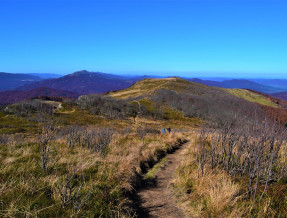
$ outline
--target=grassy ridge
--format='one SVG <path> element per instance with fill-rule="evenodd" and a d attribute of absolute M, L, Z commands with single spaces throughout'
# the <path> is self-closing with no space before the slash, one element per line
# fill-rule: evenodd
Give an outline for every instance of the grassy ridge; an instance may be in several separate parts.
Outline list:
<path fill-rule="evenodd" d="M 109 96 L 119 99 L 123 99 L 134 98 L 141 96 L 149 95 L 154 93 L 156 91 L 162 89 L 166 89 L 174 91 L 181 93 L 185 93 L 192 94 L 195 90 L 195 94 L 197 89 L 203 90 L 218 89 L 197 83 L 191 82 L 188 81 L 180 78 L 174 77 L 170 78 L 160 79 L 146 79 L 139 81 L 135 84 L 129 88 L 115 92 L 113 92 L 109 93 Z"/>
<path fill-rule="evenodd" d="M 231 94 L 240 98 L 242 98 L 248 101 L 253 102 L 264 105 L 272 107 L 277 108 L 280 106 L 276 104 L 264 96 L 258 94 L 244 89 L 222 89 L 225 91 Z"/>
<path fill-rule="evenodd" d="M 173 82 L 176 81 L 176 78 L 169 78 L 167 79 L 146 79 L 139 81 L 128 89 L 121 90 L 116 92 L 113 92 L 109 94 L 110 96 L 118 99 L 133 98 L 144 95 L 151 94 L 156 90 L 158 90 L 162 88 L 167 88 L 168 84 Z"/>

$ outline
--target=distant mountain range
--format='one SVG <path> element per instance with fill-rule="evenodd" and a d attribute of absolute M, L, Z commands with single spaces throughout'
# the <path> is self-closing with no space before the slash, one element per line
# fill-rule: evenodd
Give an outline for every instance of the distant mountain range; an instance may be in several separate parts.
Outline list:
<path fill-rule="evenodd" d="M 203 84 L 206 85 L 223 88 L 241 88 L 254 90 L 265 93 L 270 93 L 279 92 L 284 90 L 282 87 L 278 88 L 279 87 L 274 87 L 261 84 L 251 81 L 243 79 L 236 79 L 220 81 L 204 80 L 196 78 L 192 78 L 194 79 L 187 79 L 190 81 Z M 285 90 L 287 90 L 287 86 L 286 85 Z"/>
<path fill-rule="evenodd" d="M 31 84 L 41 80 L 41 78 L 37 76 L 25 74 L 15 74 L 0 72 L 0 91 L 7 90 L 12 90 L 20 86 L 22 86 L 26 84 Z"/>
<path fill-rule="evenodd" d="M 286 90 L 287 84 L 287 79 L 251 79 L 249 80 L 260 84 L 261 84 L 274 87 L 284 89 L 282 90 Z"/>
<path fill-rule="evenodd" d="M 28 98 L 47 94 L 49 96 L 58 96 L 62 95 L 70 97 L 73 97 L 85 94 L 95 94 L 118 90 L 127 88 L 139 80 L 151 78 L 163 78 L 158 76 L 149 76 L 145 75 L 141 76 L 108 74 L 99 72 L 91 72 L 84 70 L 63 76 L 56 74 L 39 74 L 35 73 L 29 74 L 22 74 L 0 73 L 0 104 L 5 104 Z M 197 78 L 183 78 L 185 79 L 194 82 L 216 87 L 225 88 L 241 88 L 253 90 L 269 94 L 287 100 L 287 80 L 273 79 L 252 79 L 252 81 L 244 79 L 209 80 L 205 80 Z"/>
<path fill-rule="evenodd" d="M 80 95 L 79 94 L 67 91 L 40 87 L 41 88 L 37 88 L 30 90 L 16 90 L 6 91 L 0 92 L 0 105 L 5 105 L 10 104 L 24 100 L 29 98 L 45 96 L 62 97 L 72 98 L 76 98 Z"/>
<path fill-rule="evenodd" d="M 0 95 L 0 105 L 9 104 L 28 98 L 40 96 L 56 96 L 77 97 L 84 94 L 95 94 L 127 88 L 139 80 L 152 77 L 148 76 L 125 76 L 101 73 L 102 72 L 90 72 L 85 70 L 81 70 L 74 73 L 56 78 L 45 79 L 35 76 L 36 74 L 31 75 L 23 74 L 16 74 L 2 73 L 2 77 L 1 82 L 4 84 L 9 82 L 7 81 L 14 81 L 13 86 L 3 86 Z M 56 76 L 53 74 L 42 75 L 42 77 Z"/>
<path fill-rule="evenodd" d="M 127 88 L 134 83 L 137 79 L 123 77 L 118 75 L 108 74 L 97 72 L 90 72 L 83 70 L 84 71 L 79 71 L 59 78 L 49 79 L 44 80 L 22 86 L 17 88 L 17 90 L 26 90 L 33 89 L 41 87 L 45 87 L 49 88 L 69 91 L 82 94 L 101 93 L 107 92 L 113 90 L 118 90 L 122 89 Z"/>
<path fill-rule="evenodd" d="M 59 78 L 65 75 L 56 74 L 46 73 L 29 73 L 29 75 L 31 75 L 39 77 L 43 79 L 44 79 Z"/>

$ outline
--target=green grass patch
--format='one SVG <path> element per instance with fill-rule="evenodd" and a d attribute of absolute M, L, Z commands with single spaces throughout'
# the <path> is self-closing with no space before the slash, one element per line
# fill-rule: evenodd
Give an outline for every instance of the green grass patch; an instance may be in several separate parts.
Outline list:
<path fill-rule="evenodd" d="M 59 124 L 68 125 L 76 125 L 74 124 L 81 125 L 89 125 L 98 123 L 102 121 L 103 119 L 104 118 L 97 117 L 97 119 L 95 115 L 88 114 L 90 113 L 87 111 L 75 109 L 73 112 L 61 113 L 55 113 L 55 119 L 61 123 Z"/>
<path fill-rule="evenodd" d="M 141 106 L 143 106 L 150 112 L 154 112 L 156 110 L 155 107 L 154 103 L 149 99 L 147 98 L 143 98 L 145 99 L 140 99 L 139 101 Z"/>
<path fill-rule="evenodd" d="M 278 108 L 279 106 L 271 101 L 272 100 L 267 100 L 269 99 L 265 97 L 256 93 L 254 93 L 250 91 L 242 89 L 222 89 L 225 91 L 237 97 L 242 98 L 248 101 L 258 103 L 262 105 L 270 106 L 273 107 Z"/>
<path fill-rule="evenodd" d="M 151 179 L 155 177 L 155 175 L 160 168 L 167 162 L 167 158 L 162 158 L 160 162 L 155 165 L 154 166 L 153 168 L 149 170 L 147 174 L 145 175 L 145 179 Z"/>
<path fill-rule="evenodd" d="M 0 112 L 0 133 L 4 134 L 23 133 L 35 133 L 37 130 L 37 124 L 22 117 L 18 117 L 14 115 L 10 115 L 2 112 Z"/>
<path fill-rule="evenodd" d="M 183 113 L 179 111 L 173 110 L 172 108 L 168 107 L 165 109 L 164 116 L 165 117 L 170 120 L 183 120 L 184 118 Z"/>

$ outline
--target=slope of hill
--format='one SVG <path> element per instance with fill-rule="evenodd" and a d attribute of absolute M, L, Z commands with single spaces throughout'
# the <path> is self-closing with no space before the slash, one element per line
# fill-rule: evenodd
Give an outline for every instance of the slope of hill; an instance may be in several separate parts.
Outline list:
<path fill-rule="evenodd" d="M 263 109 L 254 103 L 238 97 L 219 88 L 208 86 L 201 84 L 187 81 L 180 78 L 166 78 L 164 79 L 147 79 L 139 81 L 128 89 L 118 91 L 108 94 L 112 97 L 119 99 L 137 100 L 142 105 L 148 108 L 153 108 L 153 110 L 158 110 L 165 105 L 175 110 L 180 111 L 187 117 L 200 117 L 201 119 L 208 120 L 219 125 L 220 125 L 226 121 L 232 119 L 232 114 L 236 113 L 240 114 L 244 117 L 248 117 L 252 120 L 252 114 L 256 111 L 260 114 L 264 113 Z"/>
<path fill-rule="evenodd" d="M 196 78 L 192 79 L 187 79 L 190 81 L 199 83 L 207 85 L 212 86 L 223 88 L 239 88 L 256 90 L 257 91 L 267 93 L 272 93 L 277 92 L 282 90 L 281 88 L 264 85 L 251 81 L 243 79 L 236 79 L 220 81 L 204 80 Z"/>
<path fill-rule="evenodd" d="M 165 78 L 163 79 L 147 79 L 141 80 L 137 82 L 132 86 L 126 89 L 118 91 L 112 92 L 111 91 L 109 95 L 112 97 L 118 98 L 119 99 L 132 98 L 153 93 L 156 90 L 158 90 L 162 88 L 168 88 L 169 83 L 174 84 L 178 83 L 176 82 L 184 83 L 188 84 L 188 82 L 182 79 L 178 78 Z"/>
<path fill-rule="evenodd" d="M 239 89 L 222 89 L 229 93 L 236 96 L 244 99 L 248 101 L 257 103 L 259 104 L 268 106 L 276 108 L 280 107 L 280 104 L 277 102 L 276 104 L 275 102 L 271 100 L 270 96 L 262 94 L 262 93 L 251 91 L 253 90 Z"/>
<path fill-rule="evenodd" d="M 13 90 L 0 92 L 0 105 L 5 105 L 14 103 L 30 98 L 44 96 L 62 97 L 75 98 L 79 96 L 77 93 L 75 93 L 71 92 L 62 90 L 58 90 L 49 88 L 45 88 L 41 87 L 40 88 L 36 88 L 31 90 Z"/>
<path fill-rule="evenodd" d="M 237 113 L 249 118 L 251 122 L 255 113 L 263 118 L 266 114 L 273 119 L 284 125 L 287 123 L 287 102 L 266 94 L 251 90 L 241 89 L 225 89 L 207 86 L 197 83 L 191 82 L 178 78 L 168 78 L 166 79 L 148 79 L 137 82 L 136 84 L 127 89 L 111 93 L 109 93 L 110 96 L 119 99 L 137 100 L 144 106 L 153 110 L 158 110 L 163 105 L 168 105 L 174 109 L 182 111 L 185 116 L 194 117 L 198 116 L 203 119 L 211 119 L 213 123 L 216 122 L 220 123 L 224 122 L 230 118 L 231 114 Z"/>
<path fill-rule="evenodd" d="M 265 104 L 271 106 L 277 107 L 276 104 L 268 100 L 268 95 L 264 96 L 255 93 L 250 90 L 240 89 L 223 89 L 200 83 L 196 82 L 192 82 L 176 77 L 171 78 L 157 79 L 146 79 L 139 81 L 132 86 L 126 89 L 109 93 L 110 96 L 120 99 L 135 98 L 142 96 L 152 95 L 158 90 L 162 89 L 166 89 L 178 92 L 183 94 L 196 95 L 210 94 L 210 92 L 214 92 L 214 94 L 218 93 L 224 95 L 226 94 L 226 92 L 232 95 L 246 100 L 252 102 L 256 102 L 261 104 Z M 195 81 L 201 81 L 196 79 Z"/>
<path fill-rule="evenodd" d="M 274 96 L 275 94 L 276 96 L 276 93 L 268 94 L 270 95 L 263 93 L 253 90 L 247 89 L 249 91 L 260 95 L 266 98 L 270 101 L 271 101 L 277 105 L 280 105 L 280 107 L 287 109 L 287 101 Z"/>
<path fill-rule="evenodd" d="M 40 77 L 26 74 L 16 74 L 0 72 L 0 91 L 5 90 L 11 90 L 17 87 L 22 86 L 26 84 L 30 84 L 41 80 L 41 78 Z"/>
<path fill-rule="evenodd" d="M 82 94 L 98 93 L 102 93 L 107 92 L 113 90 L 118 90 L 126 88 L 133 84 L 133 80 L 125 78 L 126 77 L 115 75 L 96 72 L 90 72 L 83 70 L 58 78 L 44 80 L 33 84 L 23 86 L 18 88 L 18 90 L 25 90 L 32 89 L 40 87 L 46 87 L 50 88 L 63 90 L 70 91 Z"/>
<path fill-rule="evenodd" d="M 262 93 L 258 92 L 259 91 L 240 89 L 222 89 L 236 96 L 258 104 L 259 104 L 268 116 L 285 126 L 287 123 L 287 101 Z"/>

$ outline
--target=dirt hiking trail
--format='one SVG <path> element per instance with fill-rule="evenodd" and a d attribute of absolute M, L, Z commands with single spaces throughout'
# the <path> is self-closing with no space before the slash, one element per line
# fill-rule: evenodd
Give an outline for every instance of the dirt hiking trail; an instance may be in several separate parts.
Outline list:
<path fill-rule="evenodd" d="M 187 217 L 183 210 L 177 207 L 175 198 L 172 192 L 172 188 L 170 186 L 171 181 L 172 183 L 173 176 L 177 168 L 181 162 L 183 156 L 182 154 L 184 151 L 190 144 L 189 142 L 185 143 L 174 152 L 165 156 L 167 160 L 164 165 L 157 171 L 156 176 L 156 184 L 151 186 L 151 185 L 144 187 L 137 192 L 137 206 L 138 210 L 137 213 L 138 217 L 161 217 L 168 218 L 166 217 L 175 218 Z"/>

